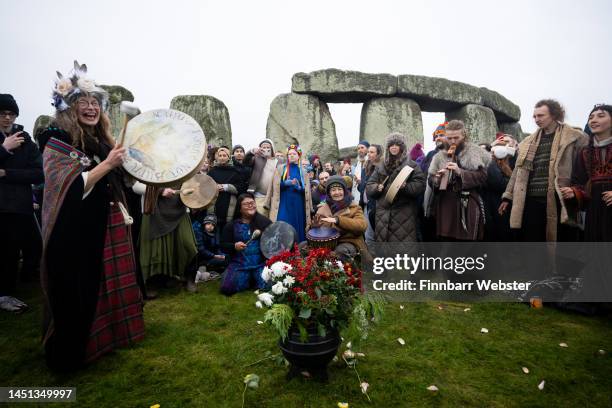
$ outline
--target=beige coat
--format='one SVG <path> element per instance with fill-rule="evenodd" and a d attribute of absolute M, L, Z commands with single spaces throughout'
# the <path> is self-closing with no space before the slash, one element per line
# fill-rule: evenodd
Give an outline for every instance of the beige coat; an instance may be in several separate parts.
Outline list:
<path fill-rule="evenodd" d="M 562 123 L 556 130 L 551 150 L 547 199 L 547 216 L 546 237 L 547 241 L 557 241 L 557 196 L 561 204 L 560 219 L 561 224 L 577 225 L 576 214 L 570 214 L 560 192 L 560 188 L 570 186 L 573 163 L 582 148 L 588 144 L 588 138 L 584 133 Z M 529 149 L 533 143 L 536 149 L 539 143 L 541 129 L 523 140 L 519 145 L 519 153 L 514 170 L 502 197 L 512 201 L 512 207 L 510 217 L 510 227 L 514 229 L 521 229 L 523 214 L 532 162 L 527 158 Z"/>
<path fill-rule="evenodd" d="M 328 204 L 321 205 L 317 211 L 317 215 L 321 217 L 338 217 L 338 224 L 336 225 L 324 222 L 317 224 L 314 220 L 312 227 L 330 227 L 340 231 L 340 237 L 337 243 L 351 243 L 358 249 L 364 258 L 369 257 L 363 236 L 367 228 L 367 223 L 362 209 L 358 204 L 352 203 L 349 206 L 333 214 Z"/>
<path fill-rule="evenodd" d="M 272 183 L 269 185 L 264 207 L 269 210 L 269 219 L 274 223 L 277 219 L 280 202 L 280 195 L 281 173 L 283 171 L 284 165 L 280 165 L 276 168 Z M 305 198 L 305 215 L 306 223 L 305 230 L 310 229 L 311 221 L 312 203 L 310 181 L 305 168 L 302 166 L 302 170 Z"/>

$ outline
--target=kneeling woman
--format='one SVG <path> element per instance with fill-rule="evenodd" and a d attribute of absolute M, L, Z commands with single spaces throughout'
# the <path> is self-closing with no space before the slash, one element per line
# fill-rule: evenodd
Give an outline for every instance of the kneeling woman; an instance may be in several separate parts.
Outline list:
<path fill-rule="evenodd" d="M 222 232 L 221 245 L 222 251 L 231 255 L 231 260 L 225 272 L 221 286 L 221 292 L 227 295 L 233 294 L 250 288 L 253 281 L 258 288 L 266 288 L 266 283 L 261 276 L 265 263 L 265 259 L 260 249 L 260 238 L 251 239 L 253 233 L 256 229 L 262 232 L 272 223 L 269 219 L 257 212 L 254 195 L 250 193 L 243 193 L 238 197 L 237 204 L 238 211 L 233 222 L 226 224 Z"/>
<path fill-rule="evenodd" d="M 334 250 L 343 261 L 351 261 L 356 255 L 361 254 L 362 259 L 369 257 L 366 247 L 363 235 L 367 228 L 367 223 L 363 212 L 360 206 L 352 202 L 353 200 L 344 178 L 340 176 L 333 176 L 328 179 L 326 188 L 327 198 L 327 202 L 319 207 L 315 216 L 313 223 L 313 227 L 331 227 L 337 229 L 340 234 L 338 244 Z"/>

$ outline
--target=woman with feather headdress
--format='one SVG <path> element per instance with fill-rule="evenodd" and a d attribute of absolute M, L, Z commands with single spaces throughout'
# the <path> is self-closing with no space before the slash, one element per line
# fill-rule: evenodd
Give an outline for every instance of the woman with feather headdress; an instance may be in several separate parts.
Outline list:
<path fill-rule="evenodd" d="M 78 368 L 119 347 L 124 347 L 144 338 L 144 325 L 141 292 L 137 283 L 130 227 L 131 219 L 125 209 L 125 197 L 121 165 L 127 153 L 125 148 L 116 145 L 110 133 L 110 121 L 105 111 L 108 101 L 108 94 L 87 77 L 87 67 L 76 62 L 70 78 L 59 74 L 53 94 L 53 102 L 56 112 L 54 123 L 39 135 L 40 147 L 43 151 L 45 182 L 42 216 L 43 244 L 43 255 L 41 263 L 41 282 L 45 299 L 44 332 L 43 340 L 47 363 L 51 369 L 66 371 Z"/>

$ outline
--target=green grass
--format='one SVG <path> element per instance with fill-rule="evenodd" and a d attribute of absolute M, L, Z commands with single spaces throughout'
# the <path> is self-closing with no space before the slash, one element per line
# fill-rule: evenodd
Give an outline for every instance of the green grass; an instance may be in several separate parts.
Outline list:
<path fill-rule="evenodd" d="M 261 377 L 259 389 L 246 392 L 246 407 L 335 407 L 338 401 L 349 402 L 351 407 L 468 406 L 507 407 L 544 406 L 549 407 L 612 406 L 612 322 L 608 319 L 577 316 L 550 309 L 534 310 L 520 304 L 472 304 L 470 312 L 464 312 L 464 304 L 447 304 L 441 311 L 435 303 L 406 304 L 402 311 L 397 303 L 389 304 L 382 324 L 375 328 L 357 350 L 366 354 L 357 367 L 362 378 L 370 384 L 371 405 L 361 392 L 355 373 L 340 362 L 330 364 L 330 382 L 325 385 L 303 378 L 285 381 L 286 368 L 270 359 L 250 367 L 245 366 L 279 350 L 273 332 L 256 321 L 263 320 L 263 311 L 254 307 L 255 296 L 250 291 L 228 298 L 218 293 L 218 283 L 210 283 L 195 296 L 178 289 L 164 292 L 161 297 L 145 305 L 146 340 L 134 347 L 108 355 L 86 369 L 71 375 L 57 376 L 46 370 L 40 342 L 41 303 L 38 290 L 33 286 L 19 293 L 33 308 L 23 315 L 0 313 L 0 386 L 76 386 L 79 407 L 149 407 L 157 402 L 163 407 L 240 407 L 242 403 L 243 377 L 254 372 Z M 425 389 L 432 383 L 440 389 L 435 394 Z M 547 382 L 543 392 L 536 387 L 543 378 Z M 407 341 L 405 346 L 398 345 L 398 336 Z M 529 375 L 520 371 L 523 365 L 530 369 Z M 481 327 L 489 328 L 489 334 L 480 334 Z M 599 348 L 608 351 L 604 356 L 598 354 Z M 560 342 L 567 342 L 568 348 L 559 347 Z"/>

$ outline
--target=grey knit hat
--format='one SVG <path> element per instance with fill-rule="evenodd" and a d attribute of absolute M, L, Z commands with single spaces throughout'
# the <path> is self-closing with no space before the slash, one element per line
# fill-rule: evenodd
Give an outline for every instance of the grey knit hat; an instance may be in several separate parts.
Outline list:
<path fill-rule="evenodd" d="M 203 220 L 202 225 L 204 225 L 208 223 L 213 224 L 216 228 L 217 222 L 217 217 L 214 215 L 207 215 Z"/>

